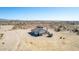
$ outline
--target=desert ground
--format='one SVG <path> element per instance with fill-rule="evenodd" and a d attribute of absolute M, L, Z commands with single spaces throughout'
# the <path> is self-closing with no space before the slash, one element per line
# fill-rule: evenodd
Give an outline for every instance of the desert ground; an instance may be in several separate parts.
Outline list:
<path fill-rule="evenodd" d="M 59 22 L 51 21 L 53 22 L 49 21 L 0 21 L 0 51 L 79 51 L 79 23 L 74 21 L 69 21 L 71 22 L 65 21 L 57 21 Z M 27 33 L 29 32 L 37 26 L 41 26 L 43 27 L 48 31 L 54 35 L 51 37 L 47 37 L 47 35 L 44 35 L 36 37 L 32 36 L 29 34 Z"/>

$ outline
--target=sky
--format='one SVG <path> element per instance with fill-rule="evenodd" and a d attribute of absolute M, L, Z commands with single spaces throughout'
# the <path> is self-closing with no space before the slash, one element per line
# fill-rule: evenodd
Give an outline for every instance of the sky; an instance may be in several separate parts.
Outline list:
<path fill-rule="evenodd" d="M 79 20 L 79 7 L 0 7 L 0 18 L 3 19 L 16 20 L 68 20 L 66 21 L 71 20 L 76 20 L 74 21 Z"/>

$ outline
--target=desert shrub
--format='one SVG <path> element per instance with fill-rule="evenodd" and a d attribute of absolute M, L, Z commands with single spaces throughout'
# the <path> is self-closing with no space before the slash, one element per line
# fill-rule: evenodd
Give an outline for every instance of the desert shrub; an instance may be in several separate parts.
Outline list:
<path fill-rule="evenodd" d="M 2 32 L 0 35 L 0 38 L 1 40 L 4 34 Z"/>
<path fill-rule="evenodd" d="M 60 28 L 55 28 L 56 33 L 57 32 L 61 31 Z"/>
<path fill-rule="evenodd" d="M 24 25 L 13 25 L 15 26 L 11 29 L 26 29 L 30 26 Z"/>
<path fill-rule="evenodd" d="M 33 42 L 30 42 L 30 44 L 33 44 Z"/>
<path fill-rule="evenodd" d="M 62 37 L 59 38 L 62 39 Z"/>
<path fill-rule="evenodd" d="M 16 29 L 15 25 L 12 29 Z"/>
<path fill-rule="evenodd" d="M 15 26 L 11 29 L 21 29 L 23 27 L 20 25 L 13 25 Z"/>
<path fill-rule="evenodd" d="M 48 37 L 52 37 L 54 35 L 52 34 L 48 34 L 47 38 Z"/>
<path fill-rule="evenodd" d="M 75 32 L 79 32 L 79 30 L 76 28 L 71 31 Z"/>
<path fill-rule="evenodd" d="M 66 38 L 61 36 L 60 39 L 64 39 Z"/>
<path fill-rule="evenodd" d="M 77 35 L 79 35 L 79 31 L 78 30 Z"/>
<path fill-rule="evenodd" d="M 65 26 L 61 25 L 60 25 L 58 26 L 54 29 L 56 32 L 67 30 Z"/>
<path fill-rule="evenodd" d="M 5 43 L 6 42 L 2 42 L 3 46 Z"/>
<path fill-rule="evenodd" d="M 63 39 L 65 39 L 64 36 Z"/>
<path fill-rule="evenodd" d="M 70 31 L 70 29 L 67 29 L 67 31 Z"/>
<path fill-rule="evenodd" d="M 55 25 L 51 23 L 49 26 L 50 28 L 54 28 Z"/>
<path fill-rule="evenodd" d="M 57 28 L 62 28 L 64 26 L 61 25 Z"/>

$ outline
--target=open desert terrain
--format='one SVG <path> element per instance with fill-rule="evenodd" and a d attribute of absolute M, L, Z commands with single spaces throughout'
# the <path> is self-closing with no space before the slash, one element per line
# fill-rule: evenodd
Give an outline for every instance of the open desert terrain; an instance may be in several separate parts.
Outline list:
<path fill-rule="evenodd" d="M 77 21 L 0 21 L 0 51 L 79 51 L 79 22 Z M 42 27 L 47 31 L 53 35 L 50 37 L 46 36 L 49 34 L 46 34 L 36 37 L 29 34 L 29 31 L 30 33 L 32 29 L 36 28 L 36 26 L 40 26 Z"/>

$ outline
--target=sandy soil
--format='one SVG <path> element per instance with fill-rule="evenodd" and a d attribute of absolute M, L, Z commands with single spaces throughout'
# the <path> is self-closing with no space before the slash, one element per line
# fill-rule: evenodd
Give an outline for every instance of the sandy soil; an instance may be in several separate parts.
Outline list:
<path fill-rule="evenodd" d="M 0 33 L 3 33 L 4 34 L 2 38 L 0 40 L 0 50 L 5 51 L 57 51 L 55 50 L 60 51 L 74 51 L 75 49 L 75 51 L 79 50 L 79 36 L 74 33 L 70 33 L 69 31 L 56 32 L 52 29 L 47 30 L 50 31 L 52 34 L 53 32 L 53 37 L 47 38 L 49 37 L 44 36 L 36 37 L 34 37 L 28 34 L 29 31 L 30 33 L 31 28 L 27 29 L 18 29 L 12 30 L 12 27 L 14 26 L 3 26 L 2 28 L 1 26 Z"/>

